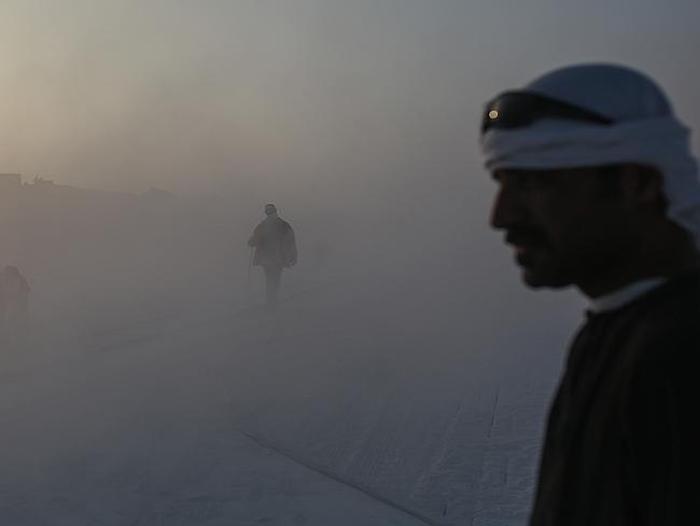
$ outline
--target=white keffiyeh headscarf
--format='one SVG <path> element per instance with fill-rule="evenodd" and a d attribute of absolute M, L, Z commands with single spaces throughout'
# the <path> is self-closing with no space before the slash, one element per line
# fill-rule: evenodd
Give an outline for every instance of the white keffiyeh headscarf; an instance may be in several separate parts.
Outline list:
<path fill-rule="evenodd" d="M 668 217 L 691 233 L 700 248 L 700 182 L 696 160 L 690 152 L 689 130 L 677 119 L 665 94 L 652 80 L 634 70 L 614 65 L 580 65 L 559 69 L 536 80 L 525 87 L 524 91 L 536 93 L 585 108 L 612 119 L 615 124 L 604 126 L 569 120 L 544 119 L 524 128 L 505 129 L 491 128 L 481 137 L 486 167 L 491 171 L 504 168 L 537 169 L 569 168 L 631 163 L 653 166 L 662 174 L 665 194 L 669 203 Z"/>

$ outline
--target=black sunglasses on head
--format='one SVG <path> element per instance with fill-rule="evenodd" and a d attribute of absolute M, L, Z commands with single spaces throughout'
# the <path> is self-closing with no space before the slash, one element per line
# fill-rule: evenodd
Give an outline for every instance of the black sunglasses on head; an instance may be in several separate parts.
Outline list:
<path fill-rule="evenodd" d="M 589 122 L 601 125 L 611 125 L 613 120 L 593 111 L 575 105 L 535 93 L 523 91 L 509 91 L 501 94 L 488 103 L 484 112 L 481 128 L 482 134 L 491 129 L 513 129 L 528 126 L 539 120 L 549 118 Z"/>

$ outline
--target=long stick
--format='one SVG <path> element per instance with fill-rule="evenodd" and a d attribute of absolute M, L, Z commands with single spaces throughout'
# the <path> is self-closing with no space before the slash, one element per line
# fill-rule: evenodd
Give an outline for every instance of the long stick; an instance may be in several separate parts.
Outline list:
<path fill-rule="evenodd" d="M 254 255 L 254 247 L 250 247 L 250 251 L 249 255 L 247 271 L 246 293 L 247 303 L 250 307 L 251 299 L 251 271 L 253 263 Z"/>

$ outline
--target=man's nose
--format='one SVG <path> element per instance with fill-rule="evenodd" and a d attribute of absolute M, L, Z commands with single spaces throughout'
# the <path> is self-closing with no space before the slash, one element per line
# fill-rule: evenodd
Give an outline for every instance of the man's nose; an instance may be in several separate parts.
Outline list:
<path fill-rule="evenodd" d="M 527 213 L 522 201 L 512 189 L 506 186 L 501 186 L 496 194 L 492 208 L 490 220 L 490 225 L 494 228 L 499 230 L 508 229 L 515 225 L 520 224 L 526 217 Z"/>

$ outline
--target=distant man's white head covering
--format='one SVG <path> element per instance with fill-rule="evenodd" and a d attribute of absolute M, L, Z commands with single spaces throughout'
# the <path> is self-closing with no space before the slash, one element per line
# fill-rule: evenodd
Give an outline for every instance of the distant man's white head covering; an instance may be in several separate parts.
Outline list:
<path fill-rule="evenodd" d="M 675 115 L 668 99 L 659 86 L 647 76 L 629 68 L 615 65 L 592 64 L 565 67 L 546 74 L 524 87 L 522 91 L 555 99 L 609 118 L 613 124 L 603 126 L 577 120 L 550 118 L 534 121 L 531 125 L 509 129 L 491 128 L 482 134 L 481 142 L 487 169 L 492 170 L 507 168 L 534 169 L 553 169 L 633 163 L 655 167 L 662 173 L 669 218 L 691 233 L 700 248 L 700 183 L 697 164 L 690 151 L 690 132 Z"/>

